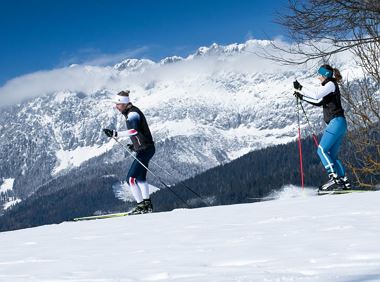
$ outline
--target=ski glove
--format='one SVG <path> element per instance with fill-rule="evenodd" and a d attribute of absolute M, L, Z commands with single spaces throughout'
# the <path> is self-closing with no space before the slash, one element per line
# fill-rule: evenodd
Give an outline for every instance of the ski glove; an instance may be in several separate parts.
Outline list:
<path fill-rule="evenodd" d="M 116 130 L 107 129 L 103 129 L 104 132 L 107 136 L 112 138 L 113 136 L 114 138 L 118 135 Z"/>
<path fill-rule="evenodd" d="M 296 91 L 295 90 L 293 95 L 301 100 L 303 100 L 303 95 L 300 93 Z"/>
<path fill-rule="evenodd" d="M 133 144 L 127 144 L 128 149 L 133 152 L 135 151 L 134 148 Z"/>
<path fill-rule="evenodd" d="M 293 83 L 294 88 L 297 90 L 302 90 L 302 86 L 303 87 L 296 79 Z"/>

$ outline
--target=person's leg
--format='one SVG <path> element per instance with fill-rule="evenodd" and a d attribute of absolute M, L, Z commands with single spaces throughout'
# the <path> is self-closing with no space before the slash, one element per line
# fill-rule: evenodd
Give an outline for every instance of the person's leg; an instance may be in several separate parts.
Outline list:
<path fill-rule="evenodd" d="M 145 211 L 148 212 L 153 212 L 153 207 L 152 203 L 150 199 L 149 186 L 148 182 L 146 181 L 147 171 L 146 166 L 148 169 L 150 159 L 152 158 L 155 152 L 155 149 L 156 148 L 152 147 L 138 153 L 136 156 L 141 162 L 144 166 L 143 167 L 140 163 L 139 165 L 137 170 L 138 170 L 136 178 L 137 178 L 137 183 L 141 191 L 145 207 Z"/>
<path fill-rule="evenodd" d="M 128 173 L 127 180 L 128 178 L 128 183 L 132 193 L 135 199 L 138 204 L 142 202 L 143 201 L 143 197 L 140 189 L 136 181 L 136 177 L 138 176 L 139 168 L 137 167 L 142 166 L 135 160 L 132 164 Z"/>
<path fill-rule="evenodd" d="M 149 186 L 150 185 L 146 182 L 148 181 L 138 181 L 138 185 L 141 190 L 143 198 L 143 200 L 145 211 L 149 213 L 153 212 L 153 205 L 150 199 Z"/>
<path fill-rule="evenodd" d="M 345 170 L 343 165 L 339 159 L 338 158 L 338 154 L 345 134 L 347 129 L 346 120 L 342 117 L 338 117 L 340 118 L 336 118 L 335 125 L 335 133 L 337 137 L 335 142 L 331 148 L 329 154 L 332 159 L 334 163 L 334 167 L 338 177 L 344 177 L 345 175 Z"/>
<path fill-rule="evenodd" d="M 149 193 L 149 183 L 148 185 L 147 181 L 139 181 L 141 180 L 137 181 L 137 183 L 141 191 L 143 199 L 146 200 L 144 199 L 149 199 L 150 194 Z"/>
<path fill-rule="evenodd" d="M 336 172 L 338 176 L 339 183 L 342 187 L 342 188 L 347 190 L 351 189 L 351 184 L 347 176 L 346 177 L 346 172 L 344 167 L 342 163 L 338 158 L 338 154 L 345 134 L 347 130 L 346 120 L 340 119 L 341 125 L 341 135 L 342 133 L 340 140 L 336 142 L 336 144 L 332 147 L 330 151 L 330 155 L 334 160 L 334 167 L 336 168 Z"/>
<path fill-rule="evenodd" d="M 137 153 L 136 158 L 143 164 L 142 166 L 139 162 L 136 168 L 136 178 L 139 184 L 144 196 L 145 196 L 144 199 L 149 198 L 149 187 L 146 181 L 147 173 L 147 169 L 145 168 L 149 168 L 149 162 L 150 160 L 153 156 L 155 152 L 155 147 L 151 147 L 147 149 Z"/>
<path fill-rule="evenodd" d="M 341 138 L 331 147 L 330 152 L 330 156 L 333 161 L 335 172 L 337 173 L 338 177 L 343 177 L 345 174 L 345 170 L 340 160 L 338 160 L 338 155 L 340 147 L 342 142 L 343 136 L 341 136 Z"/>
<path fill-rule="evenodd" d="M 341 140 L 336 143 L 331 149 L 330 151 L 330 155 L 334 161 L 334 168 L 336 172 L 338 180 L 338 184 L 344 189 L 348 190 L 351 189 L 351 185 L 346 175 L 345 174 L 345 169 L 342 163 L 338 158 L 338 153 L 342 142 L 343 136 L 342 136 Z"/>
<path fill-rule="evenodd" d="M 339 117 L 333 119 L 327 127 L 323 135 L 317 151 L 322 163 L 327 171 L 329 175 L 329 181 L 320 187 L 321 190 L 327 190 L 341 188 L 340 176 L 344 175 L 344 169 L 341 163 L 337 159 L 338 152 L 345 132 L 346 132 L 346 122 L 343 117 Z"/>
<path fill-rule="evenodd" d="M 322 163 L 329 174 L 331 173 L 335 173 L 334 165 L 334 161 L 331 157 L 329 153 L 330 150 L 334 144 L 336 137 L 337 136 L 332 133 L 331 133 L 326 130 L 323 135 L 319 144 L 317 151 L 317 153 Z"/>
<path fill-rule="evenodd" d="M 337 117 L 332 120 L 328 126 L 327 126 L 319 144 L 317 152 L 320 158 L 322 163 L 329 174 L 332 173 L 337 173 L 336 169 L 340 169 L 340 167 L 335 167 L 335 162 L 336 164 L 337 157 L 342 139 L 346 131 L 346 120 L 342 117 Z"/>

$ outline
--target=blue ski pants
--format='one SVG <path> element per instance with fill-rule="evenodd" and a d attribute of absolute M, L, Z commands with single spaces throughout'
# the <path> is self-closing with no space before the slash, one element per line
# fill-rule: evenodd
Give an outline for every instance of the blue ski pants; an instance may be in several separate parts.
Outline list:
<path fill-rule="evenodd" d="M 339 177 L 343 177 L 345 174 L 345 170 L 340 160 L 338 160 L 338 153 L 344 136 L 347 130 L 347 125 L 345 117 L 334 117 L 327 126 L 321 139 L 317 152 L 320 158 L 322 163 L 326 169 L 328 173 L 336 173 Z"/>

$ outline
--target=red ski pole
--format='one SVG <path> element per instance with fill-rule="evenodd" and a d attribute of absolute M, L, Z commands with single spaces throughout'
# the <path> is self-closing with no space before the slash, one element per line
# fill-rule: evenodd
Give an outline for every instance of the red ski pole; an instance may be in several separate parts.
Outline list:
<path fill-rule="evenodd" d="M 300 166 L 301 182 L 301 186 L 303 190 L 304 188 L 304 180 L 303 163 L 302 149 L 301 136 L 300 120 L 299 107 L 299 99 L 300 98 L 296 97 L 297 109 L 298 128 L 298 142 L 299 154 Z"/>
<path fill-rule="evenodd" d="M 312 136 L 314 141 L 315 146 L 318 147 L 319 145 L 319 143 L 316 136 L 315 132 L 316 132 L 314 128 L 313 127 L 310 122 L 307 114 L 302 104 L 302 102 L 299 102 L 299 103 L 301 107 L 308 124 L 310 129 L 311 129 Z"/>

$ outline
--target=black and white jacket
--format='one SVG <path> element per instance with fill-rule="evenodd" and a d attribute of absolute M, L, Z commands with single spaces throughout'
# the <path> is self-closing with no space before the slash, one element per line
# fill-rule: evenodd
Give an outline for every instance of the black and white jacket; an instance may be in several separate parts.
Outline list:
<path fill-rule="evenodd" d="M 135 151 L 138 152 L 146 149 L 152 146 L 154 146 L 154 142 L 148 125 L 146 119 L 144 115 L 139 108 L 132 105 L 122 112 L 126 119 L 127 129 L 129 130 L 125 131 L 118 132 L 118 137 L 130 137 Z"/>
<path fill-rule="evenodd" d="M 338 84 L 334 78 L 327 78 L 317 90 L 318 91 L 313 91 L 306 89 L 308 88 L 303 87 L 301 92 L 303 100 L 313 105 L 318 106 L 322 106 L 323 108 L 324 121 L 328 124 L 333 118 L 341 116 L 344 117 L 344 111 L 341 104 L 341 96 Z"/>

